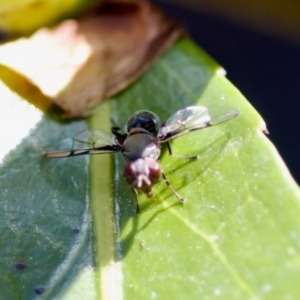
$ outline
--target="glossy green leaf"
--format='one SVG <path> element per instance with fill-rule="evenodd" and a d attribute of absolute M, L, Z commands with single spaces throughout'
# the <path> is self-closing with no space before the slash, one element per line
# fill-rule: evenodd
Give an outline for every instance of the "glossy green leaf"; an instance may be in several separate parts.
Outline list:
<path fill-rule="evenodd" d="M 199 155 L 201 159 L 189 161 L 169 156 L 164 148 L 160 162 L 172 185 L 187 201 L 184 205 L 172 194 L 163 181 L 155 186 L 153 200 L 141 195 L 141 214 L 134 216 L 135 204 L 134 195 L 121 176 L 125 164 L 121 154 L 92 156 L 89 167 L 87 157 L 47 160 L 41 156 L 42 150 L 55 148 L 57 142 L 85 129 L 87 125 L 84 120 L 60 124 L 43 115 L 27 137 L 7 154 L 0 169 L 0 200 L 1 256 L 0 273 L 2 285 L 0 291 L 5 299 L 29 298 L 54 299 L 238 299 L 250 298 L 283 299 L 296 298 L 299 293 L 298 280 L 300 273 L 299 249 L 300 245 L 299 190 L 274 148 L 262 132 L 265 124 L 252 107 L 224 76 L 222 69 L 188 39 L 182 39 L 146 74 L 128 89 L 99 107 L 95 115 L 88 120 L 88 128 L 109 130 L 112 116 L 115 123 L 123 127 L 131 113 L 139 109 L 153 110 L 164 121 L 176 111 L 189 105 L 222 106 L 236 108 L 241 111 L 240 116 L 226 123 L 186 135 L 172 141 L 173 153 Z M 36 294 L 39 287 L 44 287 L 42 295 Z M 1 130 L 5 133 L 11 129 L 3 125 Z"/>

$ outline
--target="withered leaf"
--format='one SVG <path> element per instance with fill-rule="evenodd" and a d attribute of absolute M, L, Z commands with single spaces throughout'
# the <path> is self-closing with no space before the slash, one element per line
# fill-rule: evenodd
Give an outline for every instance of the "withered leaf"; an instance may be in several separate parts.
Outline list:
<path fill-rule="evenodd" d="M 56 27 L 51 29 L 42 29 L 27 39 L 23 38 L 16 41 L 5 44 L 0 47 L 0 63 L 12 69 L 28 79 L 28 83 L 36 86 L 44 96 L 49 97 L 65 111 L 65 117 L 78 117 L 85 116 L 91 113 L 94 107 L 104 99 L 115 94 L 129 85 L 143 74 L 177 38 L 182 32 L 180 27 L 147 1 L 142 0 L 136 1 L 109 0 L 89 14 L 78 20 L 66 20 Z"/>

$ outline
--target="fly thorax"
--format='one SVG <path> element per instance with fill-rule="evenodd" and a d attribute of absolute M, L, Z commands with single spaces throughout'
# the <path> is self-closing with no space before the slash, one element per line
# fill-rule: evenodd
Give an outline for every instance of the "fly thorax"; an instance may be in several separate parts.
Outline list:
<path fill-rule="evenodd" d="M 152 134 L 148 133 L 138 133 L 136 134 L 130 135 L 125 141 L 123 145 L 123 154 L 127 162 L 128 161 L 133 161 L 139 159 L 139 158 L 150 157 L 157 160 L 160 155 L 160 148 L 157 142 L 155 137 Z"/>
<path fill-rule="evenodd" d="M 152 193 L 151 189 L 152 185 L 158 182 L 161 178 L 162 170 L 161 172 L 161 167 L 157 160 L 149 157 L 138 159 L 132 162 L 128 162 L 125 168 L 124 172 L 124 176 L 128 184 L 133 188 L 141 190 L 146 193 L 147 197 L 152 197 Z"/>

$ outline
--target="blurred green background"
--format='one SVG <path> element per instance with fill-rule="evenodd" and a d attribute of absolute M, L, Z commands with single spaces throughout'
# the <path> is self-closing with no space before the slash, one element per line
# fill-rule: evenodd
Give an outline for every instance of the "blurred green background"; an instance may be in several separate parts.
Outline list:
<path fill-rule="evenodd" d="M 166 0 L 153 0 L 158 5 L 173 18 L 183 25 L 193 39 L 224 67 L 227 72 L 227 77 L 246 97 L 264 118 L 270 133 L 268 137 L 274 143 L 287 165 L 296 181 L 300 184 L 300 162 L 299 158 L 300 148 L 300 119 L 299 115 L 300 105 L 300 23 L 300 1 L 249 1 L 237 2 L 233 0 L 224 2 L 220 1 Z"/>

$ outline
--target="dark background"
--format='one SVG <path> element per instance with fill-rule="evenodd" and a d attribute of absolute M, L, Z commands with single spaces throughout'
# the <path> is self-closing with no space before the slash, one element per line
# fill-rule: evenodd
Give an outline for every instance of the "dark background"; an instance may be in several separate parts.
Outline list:
<path fill-rule="evenodd" d="M 245 96 L 263 117 L 270 133 L 268 137 L 275 145 L 296 181 L 300 184 L 300 160 L 298 159 L 300 151 L 300 115 L 300 46 L 295 43 L 239 26 L 222 19 L 194 10 L 160 0 L 154 0 L 153 2 L 164 10 L 168 15 L 182 24 L 196 42 L 224 67 L 227 72 L 227 77 Z"/>

